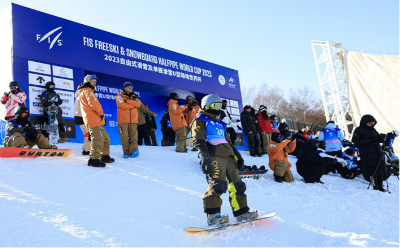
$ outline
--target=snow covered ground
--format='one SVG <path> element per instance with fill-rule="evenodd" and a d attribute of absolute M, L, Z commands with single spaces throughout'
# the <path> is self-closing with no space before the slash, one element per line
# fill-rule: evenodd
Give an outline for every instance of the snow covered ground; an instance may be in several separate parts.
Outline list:
<path fill-rule="evenodd" d="M 187 234 L 182 230 L 187 226 L 206 226 L 206 216 L 203 212 L 202 197 L 208 185 L 200 169 L 197 153 L 179 154 L 174 151 L 174 147 L 140 147 L 140 156 L 134 159 L 122 159 L 121 146 L 111 146 L 111 154 L 117 161 L 104 168 L 93 168 L 86 165 L 87 157 L 81 155 L 81 144 L 64 143 L 59 148 L 75 148 L 74 153 L 68 158 L 37 158 L 33 159 L 11 158 L 0 158 L 0 246 L 64 246 L 68 247 L 99 246 L 161 246 L 165 246 L 276 247 L 341 247 L 346 246 L 399 247 L 399 181 L 393 175 L 389 180 L 391 194 L 368 190 L 368 183 L 360 177 L 353 180 L 345 180 L 335 173 L 323 176 L 324 185 L 303 183 L 295 168 L 295 158 L 290 158 L 293 173 L 296 179 L 294 183 L 276 183 L 270 170 L 261 180 L 246 179 L 249 208 L 256 208 L 261 215 L 276 211 L 277 217 L 267 221 L 262 225 L 247 225 L 209 234 Z M 246 165 L 268 165 L 268 157 L 252 158 L 246 152 L 242 152 Z M 228 201 L 228 195 L 224 194 L 222 210 L 234 221 Z"/>

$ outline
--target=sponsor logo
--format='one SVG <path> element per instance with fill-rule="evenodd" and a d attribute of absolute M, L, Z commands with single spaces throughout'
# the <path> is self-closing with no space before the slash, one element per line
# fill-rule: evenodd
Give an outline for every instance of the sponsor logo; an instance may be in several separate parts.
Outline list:
<path fill-rule="evenodd" d="M 33 102 L 33 106 L 36 107 L 43 107 L 43 105 L 41 103 L 37 102 Z"/>
<path fill-rule="evenodd" d="M 219 74 L 218 80 L 221 85 L 225 85 L 226 81 L 224 76 L 220 75 Z"/>
<path fill-rule="evenodd" d="M 72 128 L 68 126 L 67 128 L 66 128 L 68 132 L 71 132 L 72 130 Z"/>
<path fill-rule="evenodd" d="M 36 71 L 40 72 L 44 72 L 43 66 L 41 64 L 37 64 L 36 69 Z"/>
<path fill-rule="evenodd" d="M 51 38 L 52 33 L 53 34 L 62 28 L 61 26 L 50 31 L 44 35 L 43 36 L 40 34 L 36 34 L 36 40 L 40 43 L 46 40 L 49 45 L 49 50 L 52 49 L 55 44 L 57 44 L 57 46 L 62 46 L 63 42 L 63 40 L 59 39 L 63 32 L 62 31 L 59 33 L 53 38 Z"/>
<path fill-rule="evenodd" d="M 229 87 L 235 89 L 236 87 L 235 83 L 234 85 L 234 79 L 232 77 L 227 81 L 229 82 L 228 85 Z"/>

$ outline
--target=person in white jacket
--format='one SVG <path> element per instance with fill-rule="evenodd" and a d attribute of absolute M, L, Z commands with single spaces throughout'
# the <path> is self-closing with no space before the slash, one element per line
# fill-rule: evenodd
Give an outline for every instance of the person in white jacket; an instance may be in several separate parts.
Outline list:
<path fill-rule="evenodd" d="M 233 144 L 235 144 L 235 141 L 237 136 L 236 132 L 232 126 L 232 123 L 235 122 L 239 122 L 240 120 L 241 119 L 233 118 L 231 117 L 229 112 L 226 107 L 227 107 L 227 101 L 228 100 L 224 99 L 222 101 L 222 109 L 221 109 L 223 113 L 221 114 L 221 118 L 220 118 L 223 122 L 227 124 L 226 132 L 227 132 Z"/>

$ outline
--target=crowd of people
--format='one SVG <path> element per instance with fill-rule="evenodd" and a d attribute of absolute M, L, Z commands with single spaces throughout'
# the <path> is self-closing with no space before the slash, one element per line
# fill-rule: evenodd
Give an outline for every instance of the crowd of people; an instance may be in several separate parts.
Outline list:
<path fill-rule="evenodd" d="M 393 150 L 394 139 L 400 135 L 397 129 L 387 134 L 379 134 L 374 128 L 377 122 L 372 115 L 364 115 L 354 133 L 351 142 L 345 140 L 342 131 L 330 120 L 324 129 L 315 135 L 309 126 L 302 130 L 290 130 L 285 118 L 277 123 L 277 116 L 268 114 L 267 106 L 261 104 L 257 111 L 249 105 L 245 105 L 239 119 L 232 117 L 227 108 L 227 101 L 214 94 L 205 96 L 201 102 L 201 109 L 194 97 L 188 95 L 183 105 L 178 104 L 179 94 L 172 92 L 165 111 L 160 122 L 163 136 L 161 146 L 174 146 L 177 153 L 188 153 L 187 141 L 190 137 L 189 145 L 193 145 L 193 151 L 198 151 L 202 171 L 206 174 L 206 178 L 209 185 L 203 199 L 203 204 L 209 225 L 220 225 L 229 222 L 228 215 L 221 215 L 222 200 L 220 196 L 228 190 L 230 195 L 229 199 L 234 216 L 240 221 L 252 220 L 258 216 L 257 210 L 251 211 L 247 205 L 246 186 L 239 176 L 239 172 L 244 166 L 244 159 L 234 145 L 237 135 L 232 124 L 241 122 L 243 134 L 247 136 L 250 157 L 261 157 L 265 155 L 269 156 L 269 166 L 276 182 L 293 182 L 295 179 L 292 173 L 288 155 L 297 156 L 296 168 L 305 183 L 322 183 L 321 176 L 331 173 L 337 173 L 346 179 L 352 179 L 362 174 L 364 178 L 372 184 L 375 190 L 384 191 L 383 182 L 392 174 L 398 175 L 399 161 Z M 112 163 L 116 160 L 110 156 L 110 138 L 105 129 L 106 121 L 102 107 L 95 94 L 98 78 L 94 75 L 87 75 L 75 93 L 75 122 L 81 128 L 84 138 L 82 154 L 89 155 L 88 166 L 97 167 L 105 167 L 107 163 Z M 149 110 L 149 105 L 143 104 L 133 90 L 133 85 L 127 81 L 116 98 L 118 126 L 123 158 L 135 158 L 140 154 L 139 146 L 143 144 L 150 146 L 158 146 L 155 135 L 157 114 Z M 40 148 L 49 149 L 58 149 L 50 144 L 44 136 L 29 120 L 29 109 L 25 107 L 26 95 L 20 88 L 18 82 L 14 81 L 10 83 L 10 92 L 5 93 L 0 102 L 6 105 L 7 119 L 5 147 L 15 147 L 30 148 L 36 145 Z M 47 82 L 46 89 L 40 97 L 44 108 L 53 103 L 59 107 L 63 102 L 54 90 L 55 86 L 54 82 Z M 59 108 L 60 143 L 66 141 L 62 120 L 62 113 Z"/>

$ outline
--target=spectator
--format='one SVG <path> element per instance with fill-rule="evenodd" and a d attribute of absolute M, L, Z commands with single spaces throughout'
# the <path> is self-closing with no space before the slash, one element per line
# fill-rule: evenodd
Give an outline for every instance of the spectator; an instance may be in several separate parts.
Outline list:
<path fill-rule="evenodd" d="M 333 121 L 329 121 L 324 129 L 320 132 L 319 141 L 325 141 L 326 145 L 325 151 L 326 149 L 327 154 L 341 158 L 342 158 L 342 143 L 344 139 L 344 137 L 342 131 L 338 128 L 336 126 Z"/>
<path fill-rule="evenodd" d="M 82 149 L 82 155 L 90 155 L 91 141 L 89 130 L 84 122 L 82 115 L 81 103 L 80 99 L 82 95 L 83 94 L 79 94 L 80 90 L 79 89 L 75 92 L 75 96 L 74 113 L 75 124 L 79 126 L 82 131 L 84 137 L 84 141 Z"/>
<path fill-rule="evenodd" d="M 260 128 L 262 144 L 263 144 L 262 147 L 264 152 L 267 153 L 267 146 L 271 139 L 271 136 L 273 132 L 270 121 L 268 117 L 267 111 L 267 107 L 263 105 L 260 105 L 259 110 L 257 114 L 259 127 Z"/>
<path fill-rule="evenodd" d="M 164 110 L 164 114 L 161 121 L 160 120 L 162 135 L 163 133 L 163 138 L 161 142 L 162 146 L 174 146 L 175 144 L 175 132 L 172 128 L 168 109 L 165 112 Z"/>
<path fill-rule="evenodd" d="M 361 118 L 359 127 L 356 128 L 353 135 L 352 142 L 358 146 L 361 160 L 361 167 L 364 178 L 372 184 L 374 190 L 385 191 L 383 187 L 383 181 L 387 179 L 391 175 L 384 163 L 384 159 L 380 159 L 383 153 L 380 143 L 384 142 L 386 135 L 384 134 L 379 134 L 374 128 L 377 123 L 376 119 L 371 115 L 365 115 Z"/>
<path fill-rule="evenodd" d="M 151 146 L 151 143 L 148 131 L 147 132 L 147 127 L 145 118 L 144 114 L 147 114 L 152 116 L 157 117 L 157 114 L 156 114 L 148 109 L 147 109 L 143 103 L 142 102 L 139 108 L 137 108 L 138 114 L 138 145 L 142 145 L 143 143 L 143 139 L 146 146 Z"/>
<path fill-rule="evenodd" d="M 146 121 L 147 131 L 151 139 L 151 145 L 154 146 L 158 146 L 155 133 L 155 130 L 157 130 L 157 126 L 154 117 L 148 114 L 144 114 L 145 119 Z M 149 107 L 148 104 L 144 104 L 148 111 Z"/>
<path fill-rule="evenodd" d="M 226 130 L 233 144 L 235 144 L 236 138 L 237 138 L 237 134 L 235 130 L 232 126 L 232 123 L 235 122 L 235 123 L 240 121 L 240 120 L 236 118 L 232 118 L 229 111 L 228 112 L 227 105 L 228 103 L 226 99 L 223 99 L 222 102 L 222 109 L 221 109 L 223 113 L 221 113 L 221 120 L 227 125 L 227 129 Z"/>
<path fill-rule="evenodd" d="M 283 138 L 287 138 L 288 136 L 288 129 L 287 122 L 285 118 L 284 117 L 281 121 L 281 123 L 280 123 L 278 128 L 280 133 L 283 137 Z"/>
<path fill-rule="evenodd" d="M 258 139 L 256 124 L 251 114 L 251 108 L 249 105 L 245 105 L 247 106 L 244 106 L 244 110 L 241 114 L 240 120 L 241 120 L 242 125 L 244 133 L 247 137 L 250 154 L 250 156 L 256 157 L 254 156 L 260 156 L 259 143 L 259 137 Z"/>

